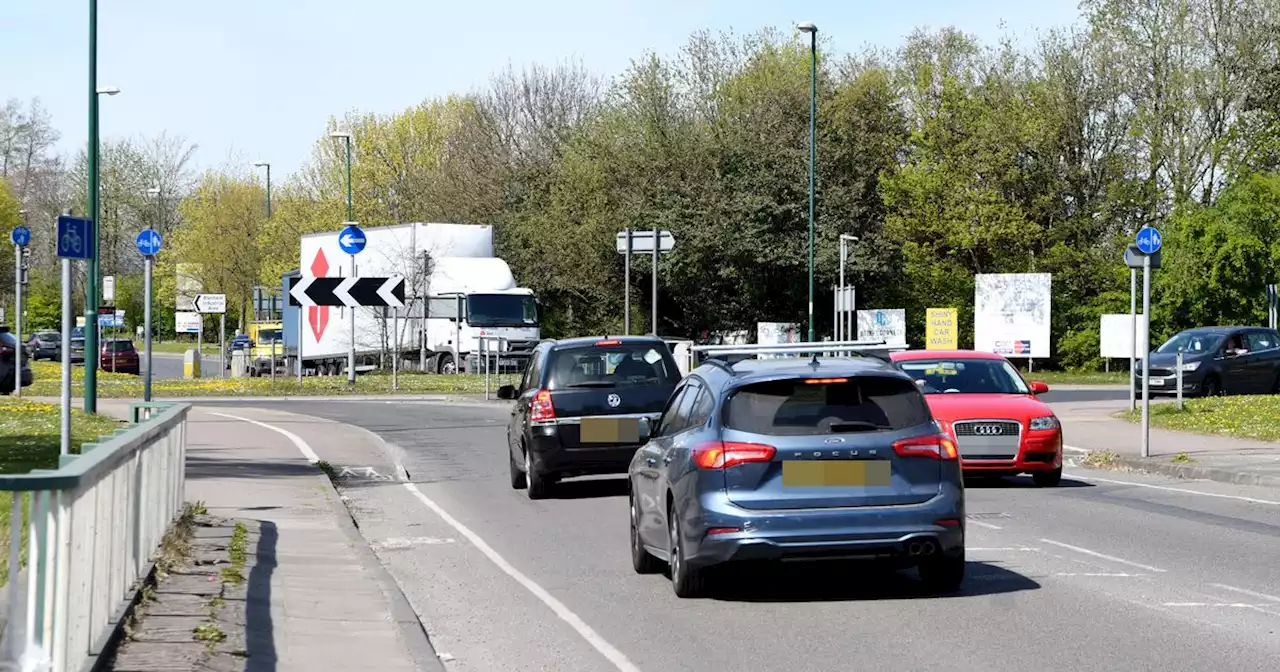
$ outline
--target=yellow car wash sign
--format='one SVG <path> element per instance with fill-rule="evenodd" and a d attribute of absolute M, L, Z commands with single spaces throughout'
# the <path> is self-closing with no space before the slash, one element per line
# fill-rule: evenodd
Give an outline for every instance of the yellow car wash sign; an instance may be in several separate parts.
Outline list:
<path fill-rule="evenodd" d="M 953 308 L 928 308 L 926 318 L 926 350 L 945 350 L 958 348 L 958 310 Z"/>

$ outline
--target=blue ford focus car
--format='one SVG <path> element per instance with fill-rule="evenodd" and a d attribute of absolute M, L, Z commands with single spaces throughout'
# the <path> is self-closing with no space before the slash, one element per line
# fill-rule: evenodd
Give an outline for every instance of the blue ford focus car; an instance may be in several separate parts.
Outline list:
<path fill-rule="evenodd" d="M 940 430 L 915 382 L 887 362 L 871 357 L 839 357 L 823 359 L 709 360 L 689 374 L 674 391 L 650 437 L 633 458 L 628 471 L 632 562 L 637 573 L 656 573 L 668 568 L 676 594 L 682 598 L 702 595 L 708 574 L 721 564 L 744 560 L 889 559 L 901 567 L 916 567 L 922 580 L 938 592 L 952 592 L 963 583 L 965 568 L 964 489 L 956 446 Z"/>

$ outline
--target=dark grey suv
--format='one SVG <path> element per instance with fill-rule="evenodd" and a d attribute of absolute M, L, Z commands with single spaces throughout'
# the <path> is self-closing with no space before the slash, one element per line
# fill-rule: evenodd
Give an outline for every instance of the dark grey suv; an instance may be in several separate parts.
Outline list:
<path fill-rule="evenodd" d="M 750 360 L 731 363 L 713 357 L 683 380 L 668 402 L 649 441 L 634 455 L 629 471 L 631 554 L 635 571 L 649 574 L 669 568 L 676 595 L 688 598 L 702 593 L 707 573 L 719 564 L 744 560 L 847 558 L 887 559 L 898 566 L 916 566 L 922 579 L 939 591 L 952 591 L 962 583 L 965 571 L 965 496 L 956 446 L 939 429 L 918 386 L 892 364 L 870 357 Z"/>
<path fill-rule="evenodd" d="M 33 381 L 32 371 L 29 367 L 27 352 L 7 326 L 0 326 L 0 394 L 11 394 L 19 383 L 24 387 L 30 386 Z"/>

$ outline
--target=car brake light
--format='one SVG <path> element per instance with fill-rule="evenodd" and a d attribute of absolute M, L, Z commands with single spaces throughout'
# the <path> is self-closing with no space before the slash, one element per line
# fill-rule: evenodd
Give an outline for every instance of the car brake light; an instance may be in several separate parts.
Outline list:
<path fill-rule="evenodd" d="M 804 384 L 831 384 L 846 383 L 848 382 L 848 378 L 809 378 L 804 380 Z"/>
<path fill-rule="evenodd" d="M 748 443 L 715 441 L 703 444 L 694 449 L 693 454 L 695 464 L 701 469 L 714 470 L 730 468 L 741 464 L 757 462 L 769 462 L 774 458 L 776 451 L 774 447 L 769 445 Z"/>
<path fill-rule="evenodd" d="M 896 454 L 901 457 L 925 457 L 940 460 L 953 460 L 958 459 L 958 453 L 955 443 L 942 435 L 930 435 L 902 440 L 894 443 L 893 447 Z"/>
<path fill-rule="evenodd" d="M 534 397 L 530 405 L 530 422 L 541 422 L 554 420 L 556 416 L 551 394 L 548 390 L 539 390 Z"/>
<path fill-rule="evenodd" d="M 594 345 L 599 346 L 613 346 L 621 344 L 621 340 L 615 340 L 605 340 L 599 341 Z"/>

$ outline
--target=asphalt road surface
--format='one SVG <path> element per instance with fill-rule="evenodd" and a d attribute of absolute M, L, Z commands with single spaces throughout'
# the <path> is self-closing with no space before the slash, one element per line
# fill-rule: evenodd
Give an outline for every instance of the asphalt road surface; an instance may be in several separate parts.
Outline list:
<path fill-rule="evenodd" d="M 1051 387 L 1050 391 L 1038 397 L 1043 401 L 1050 403 L 1098 401 L 1123 401 L 1129 398 L 1128 389 L 1123 386 L 1097 386 L 1095 387 L 1069 388 L 1065 389 Z"/>
<path fill-rule="evenodd" d="M 398 482 L 392 459 L 375 465 L 341 465 L 343 492 L 363 532 L 419 612 L 449 670 L 464 671 L 855 670 L 1197 670 L 1275 670 L 1280 648 L 1280 498 L 1274 491 L 1073 469 L 1061 488 L 1039 490 L 1023 479 L 969 488 L 968 579 L 960 595 L 941 597 L 925 594 L 910 571 L 887 575 L 856 565 L 828 564 L 735 572 L 709 600 L 679 600 L 663 576 L 636 576 L 629 565 L 625 481 L 615 478 L 567 481 L 554 499 L 533 502 L 508 485 L 504 438 L 507 409 L 387 401 L 355 403 L 272 404 L 272 408 L 319 416 L 364 427 L 386 440 L 407 472 L 410 483 Z"/>

